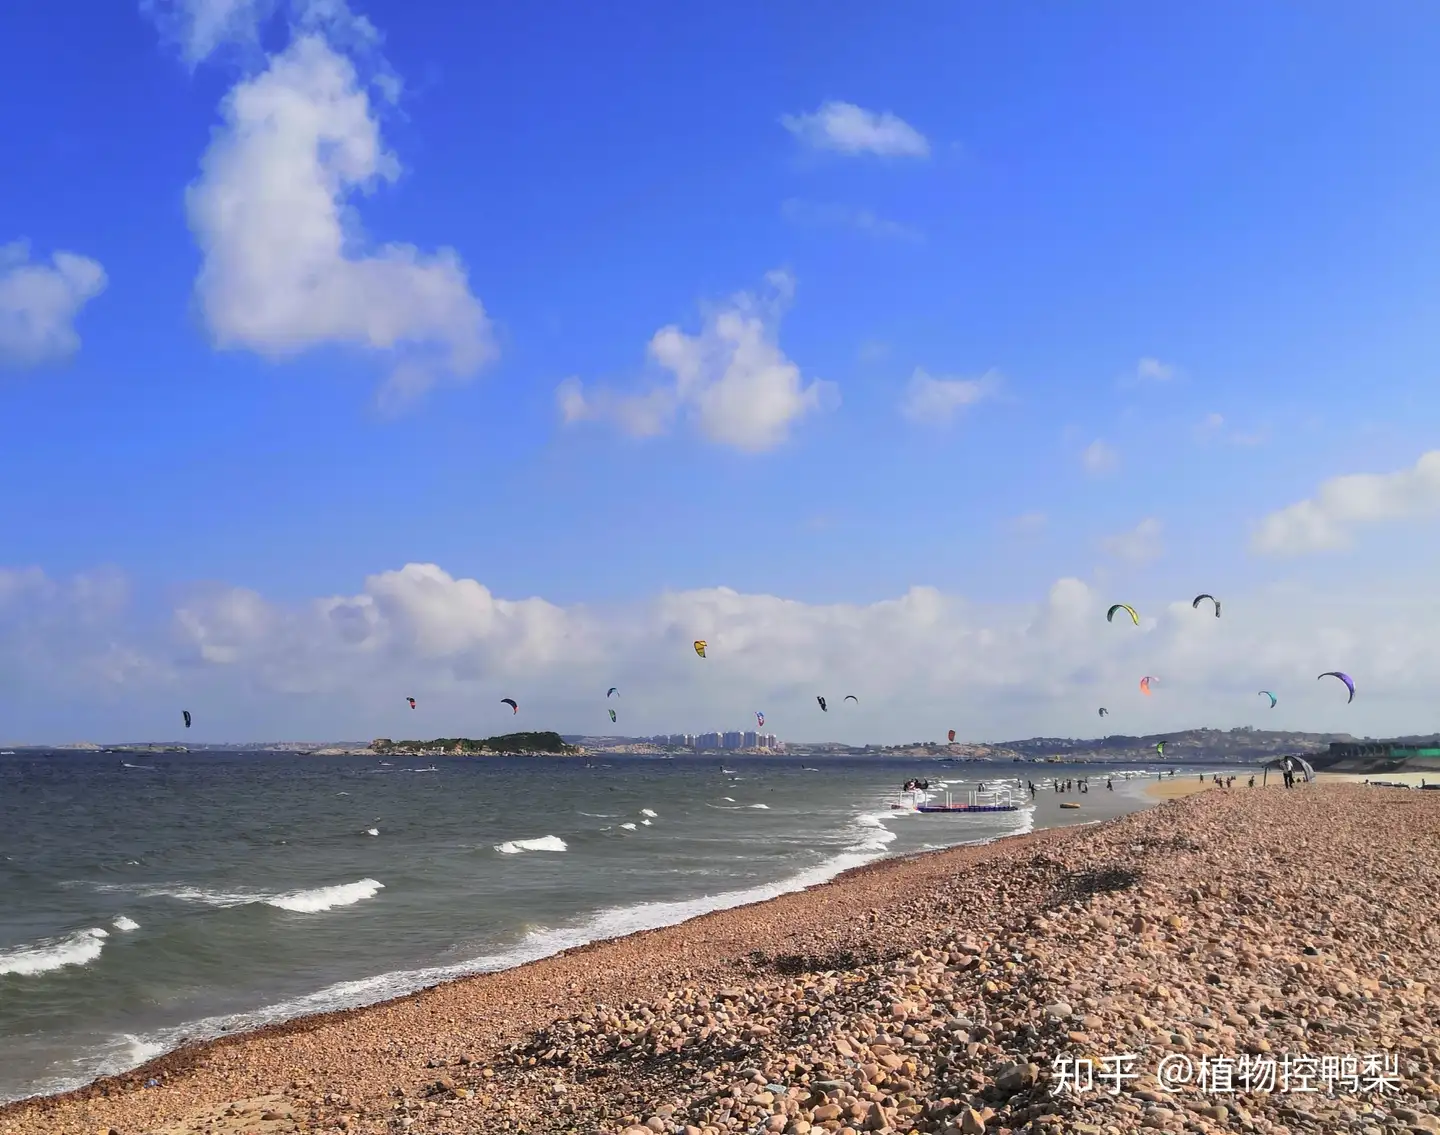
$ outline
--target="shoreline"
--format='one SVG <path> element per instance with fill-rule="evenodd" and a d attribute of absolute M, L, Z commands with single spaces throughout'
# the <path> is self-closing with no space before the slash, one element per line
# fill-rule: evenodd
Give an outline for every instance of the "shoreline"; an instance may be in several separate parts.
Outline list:
<path fill-rule="evenodd" d="M 1150 913 L 1107 928 L 1099 943 L 1112 952 L 1117 936 L 1142 940 L 1132 964 L 1142 970 L 1197 940 L 1160 916 L 1200 922 L 1202 911 L 1234 923 L 1235 908 L 1210 901 L 1209 890 L 1260 861 L 1289 861 L 1296 840 L 1343 819 L 1347 835 L 1314 852 L 1332 859 L 1314 878 L 1328 893 L 1353 862 L 1405 854 L 1411 840 L 1391 830 L 1397 811 L 1440 840 L 1440 808 L 1423 793 L 1378 794 L 1347 786 L 1323 785 L 1287 793 L 1208 792 L 1091 825 L 1049 828 L 987 843 L 874 861 L 805 890 L 702 915 L 684 923 L 587 944 L 510 970 L 464 977 L 378 1004 L 296 1019 L 187 1046 L 126 1073 L 56 1096 L 34 1097 L 0 1106 L 0 1132 L 171 1132 L 391 1131 L 396 1116 L 421 1122 L 424 1130 L 620 1131 L 670 1105 L 677 1084 L 646 1086 L 640 1101 L 542 1050 L 515 1063 L 515 1054 L 570 1029 L 571 1044 L 549 1045 L 563 1056 L 589 1052 L 597 1033 L 574 1026 L 575 1016 L 644 1001 L 652 1018 L 685 997 L 732 1006 L 799 973 L 841 973 L 876 980 L 912 954 L 949 942 L 948 956 L 980 957 L 992 977 L 962 994 L 957 987 L 977 975 L 943 961 L 955 1008 L 979 1019 L 978 1009 L 1031 983 L 1077 984 L 1074 965 L 1083 960 L 1084 934 L 1052 932 L 1055 919 L 1070 927 L 1072 912 L 1143 900 Z M 1136 893 L 1093 891 L 1080 902 L 1054 907 L 1055 886 L 1123 861 L 1137 865 L 1143 877 Z M 1294 934 L 1246 901 L 1239 908 L 1264 940 L 1245 949 L 1245 958 L 1314 966 L 1299 950 Z M 1407 923 L 1414 948 L 1390 934 L 1389 983 L 1416 969 L 1433 984 L 1440 980 L 1417 940 L 1424 924 Z M 1142 980 L 1136 1012 L 1176 1016 L 1175 990 L 1188 981 L 1185 972 Z M 1101 995 L 1069 1043 L 1093 1048 L 1118 989 L 1129 1000 L 1133 977 Z M 964 1049 L 991 1095 L 1005 1092 L 994 1073 L 999 1026 Z M 1006 982 L 1017 966 L 998 946 L 1004 936 L 1026 957 L 1027 982 Z M 663 1042 L 646 1036 L 656 1052 L 641 1087 L 667 1072 Z M 1248 976 L 1233 962 L 1211 962 L 1226 988 Z M 1056 954 L 1044 965 L 1032 958 L 1036 938 L 1055 937 Z M 1183 868 L 1175 886 L 1148 880 L 1152 868 Z M 754 1048 L 776 1028 L 756 1025 L 736 1040 Z M 1383 995 L 1378 981 L 1359 975 L 1350 980 L 1372 1000 Z M 1357 1038 L 1375 1046 L 1397 1032 L 1389 1025 Z M 1252 1031 L 1260 1015 L 1236 1007 L 1230 1016 Z M 1271 871 L 1251 891 L 1294 882 Z M 1013 1037 L 1003 1046 L 1013 1060 L 1027 1055 Z M 844 1130 L 803 1119 L 805 1130 Z M 230 1103 L 265 1100 L 247 1113 Z M 1167 950 L 1152 940 L 1156 931 L 1175 944 Z M 1060 993 L 1084 1006 L 1079 989 Z M 1227 1023 L 1238 1043 L 1246 1029 Z M 1194 1031 L 1177 1019 L 1164 1027 Z"/>
<path fill-rule="evenodd" d="M 680 922 L 587 942 L 505 969 L 463 975 L 384 1000 L 356 1007 L 309 1014 L 183 1045 L 132 1068 L 66 1091 L 0 1103 L 0 1134 L 33 1130 L 13 1123 L 23 1113 L 52 1113 L 75 1104 L 115 1098 L 116 1092 L 144 1091 L 143 1084 L 158 1076 L 170 1079 L 204 1066 L 208 1057 L 220 1057 L 227 1051 L 360 1023 L 373 1016 L 417 1005 L 436 995 L 472 989 L 482 998 L 501 991 L 486 987 L 516 982 L 527 987 L 538 986 L 541 974 L 549 980 L 552 970 L 569 971 L 575 961 L 593 962 L 587 955 L 610 952 L 629 953 L 638 946 L 667 945 L 657 940 L 677 936 L 683 945 L 681 956 L 693 964 L 682 967 L 673 962 L 636 979 L 632 976 L 617 983 L 640 993 L 650 974 L 680 971 L 690 977 L 699 963 L 726 972 L 737 958 L 698 960 L 696 936 L 712 923 L 723 923 L 811 896 L 823 897 L 830 890 L 876 889 L 877 876 L 952 857 L 983 861 L 986 852 L 1085 831 L 1153 810 L 1153 803 L 1112 819 L 1057 826 L 996 837 L 984 842 L 884 857 L 846 869 L 829 879 L 777 895 L 696 915 Z M 745 940 L 735 927 L 724 939 L 736 947 Z M 597 977 L 586 989 L 616 984 Z M 521 1027 L 514 1022 L 499 1029 L 502 1035 Z"/>
<path fill-rule="evenodd" d="M 884 861 L 909 859 L 960 848 L 974 848 L 1029 834 L 1051 798 L 1042 792 L 1040 808 L 1021 806 L 1025 822 L 1007 834 L 966 838 L 944 846 L 935 845 L 898 852 L 889 849 L 891 820 L 911 814 L 909 808 L 887 810 L 880 799 L 862 820 L 879 821 L 888 839 L 840 850 L 821 863 L 799 869 L 768 882 L 741 883 L 729 889 L 672 898 L 650 898 L 580 913 L 575 919 L 559 923 L 542 936 L 543 945 L 531 949 L 529 936 L 498 953 L 482 949 L 476 957 L 458 962 L 413 964 L 351 978 L 333 977 L 310 992 L 277 997 L 247 1010 L 195 1014 L 182 1022 L 157 1025 L 139 1035 L 111 1034 L 128 1042 L 133 1064 L 122 1065 L 123 1056 L 87 1066 L 76 1060 L 77 1073 L 31 1081 L 33 1094 L 0 1100 L 0 1116 L 6 1107 L 34 1100 L 65 1096 L 104 1080 L 127 1077 L 178 1051 L 257 1034 L 301 1020 L 324 1018 L 389 1004 L 433 987 L 514 970 L 592 946 L 682 924 L 707 915 L 753 906 L 820 887 Z M 1060 828 L 1105 822 L 1112 817 L 1154 806 L 1132 780 L 1117 794 L 1098 793 L 1078 811 L 1053 812 L 1043 821 L 1047 826 Z"/>

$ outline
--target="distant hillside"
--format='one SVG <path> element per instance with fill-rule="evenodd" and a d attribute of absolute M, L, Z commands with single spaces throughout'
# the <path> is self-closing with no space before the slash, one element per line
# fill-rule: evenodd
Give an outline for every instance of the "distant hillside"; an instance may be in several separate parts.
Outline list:
<path fill-rule="evenodd" d="M 460 738 L 439 738 L 431 740 L 407 740 L 395 741 L 385 737 L 371 741 L 370 749 L 379 754 L 547 754 L 567 755 L 579 752 L 577 748 L 566 743 L 559 734 L 551 731 L 537 732 L 520 732 L 482 739 Z"/>
<path fill-rule="evenodd" d="M 1332 741 L 1354 741 L 1353 735 L 1288 731 L 1273 731 L 1241 727 L 1227 731 L 1205 728 L 1145 735 L 1112 735 L 1096 739 L 1038 738 L 1004 742 L 993 747 L 1028 756 L 1074 754 L 1096 755 L 1129 753 L 1139 750 L 1153 750 L 1158 743 L 1165 742 L 1167 757 L 1256 758 L 1282 753 L 1318 752 L 1327 749 Z"/>
<path fill-rule="evenodd" d="M 916 742 L 891 747 L 884 751 L 985 758 L 993 760 L 1061 758 L 1102 761 L 1148 757 L 1154 760 L 1157 743 L 1165 742 L 1165 760 L 1197 759 L 1239 761 L 1262 759 L 1285 753 L 1324 753 L 1332 741 L 1355 741 L 1353 735 L 1259 730 L 1244 726 L 1231 730 L 1197 729 L 1145 735 L 1112 735 L 1100 738 L 1037 737 L 993 743 L 957 742 L 951 746 L 939 741 Z"/>

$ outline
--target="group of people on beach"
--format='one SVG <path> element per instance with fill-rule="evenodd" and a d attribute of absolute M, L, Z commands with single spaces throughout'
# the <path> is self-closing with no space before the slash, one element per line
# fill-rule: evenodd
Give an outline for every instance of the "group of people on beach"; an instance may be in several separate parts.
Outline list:
<path fill-rule="evenodd" d="M 1232 787 L 1236 778 L 1233 774 L 1222 776 L 1218 774 L 1211 774 L 1211 779 L 1216 786 L 1227 788 Z M 1293 787 L 1294 773 L 1287 769 L 1284 771 L 1286 788 Z M 1253 773 L 1249 778 L 1247 787 L 1253 788 L 1255 780 Z M 1197 777 L 1202 784 L 1205 779 L 1205 774 L 1201 773 Z"/>
<path fill-rule="evenodd" d="M 1068 793 L 1072 791 L 1083 793 L 1089 793 L 1089 778 L 1082 777 L 1062 780 L 1053 780 L 1049 783 L 1055 793 Z M 1032 799 L 1036 796 L 1039 787 L 1034 781 L 1027 781 L 1027 787 Z M 1113 778 L 1106 777 L 1106 790 L 1114 791 Z"/>

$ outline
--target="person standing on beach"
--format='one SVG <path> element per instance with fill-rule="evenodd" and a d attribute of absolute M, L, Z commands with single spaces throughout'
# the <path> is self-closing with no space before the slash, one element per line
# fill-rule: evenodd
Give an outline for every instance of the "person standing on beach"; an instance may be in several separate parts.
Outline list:
<path fill-rule="evenodd" d="M 1113 791 L 1113 779 L 1107 777 L 1107 790 Z"/>

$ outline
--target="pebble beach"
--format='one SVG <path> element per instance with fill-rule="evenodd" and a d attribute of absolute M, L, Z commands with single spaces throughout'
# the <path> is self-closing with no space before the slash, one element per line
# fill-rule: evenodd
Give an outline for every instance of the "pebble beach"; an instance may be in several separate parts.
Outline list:
<path fill-rule="evenodd" d="M 467 978 L 373 1007 L 305 1019 L 182 1049 L 127 1074 L 69 1093 L 0 1107 L 0 1133 L 141 1133 L 480 1132 L 713 1135 L 721 1132 L 1119 1135 L 1131 1131 L 1440 1133 L 1440 934 L 1440 795 L 1336 783 L 1250 790 L 1237 786 L 1178 798 L 1120 819 L 877 863 L 800 893 L 581 948 L 513 970 Z"/>

